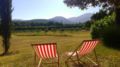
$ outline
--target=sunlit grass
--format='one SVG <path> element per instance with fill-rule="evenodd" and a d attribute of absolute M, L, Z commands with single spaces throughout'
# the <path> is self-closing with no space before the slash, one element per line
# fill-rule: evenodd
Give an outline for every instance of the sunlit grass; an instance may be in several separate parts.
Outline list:
<path fill-rule="evenodd" d="M 91 39 L 90 34 L 88 31 L 80 32 L 72 32 L 68 31 L 66 32 L 62 32 L 56 31 L 58 32 L 46 32 L 48 33 L 42 32 L 34 32 L 18 33 L 13 33 L 11 39 L 11 47 L 8 55 L 6 56 L 0 57 L 0 67 L 34 67 L 34 54 L 33 50 L 31 46 L 31 44 L 38 43 L 42 43 L 55 42 L 57 43 L 58 51 L 61 57 L 60 58 L 60 67 L 65 67 L 65 65 L 64 61 L 65 61 L 67 57 L 63 55 L 65 54 L 64 53 L 68 51 L 73 51 L 83 40 L 87 39 Z M 120 67 L 120 52 L 116 50 L 110 49 L 105 47 L 101 44 L 98 45 L 96 49 L 98 57 L 99 57 L 100 63 L 102 66 L 103 67 Z M 0 52 L 2 52 L 2 48 L 0 46 Z M 2 44 L 1 40 L 2 40 L 0 37 L 0 44 Z M 49 67 L 51 66 L 47 66 L 45 67 Z"/>

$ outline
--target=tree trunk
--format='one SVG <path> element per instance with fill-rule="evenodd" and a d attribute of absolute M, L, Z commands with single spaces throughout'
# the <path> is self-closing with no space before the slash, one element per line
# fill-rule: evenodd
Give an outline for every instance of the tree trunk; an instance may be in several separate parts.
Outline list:
<path fill-rule="evenodd" d="M 115 15 L 116 13 L 115 21 L 117 26 L 120 27 L 120 8 L 115 8 Z"/>
<path fill-rule="evenodd" d="M 3 40 L 3 45 L 4 51 L 2 55 L 8 54 L 7 53 L 9 49 L 10 43 L 10 38 L 11 32 L 10 31 L 11 17 L 11 8 L 12 0 L 0 0 L 0 11 L 1 25 L 1 33 Z"/>

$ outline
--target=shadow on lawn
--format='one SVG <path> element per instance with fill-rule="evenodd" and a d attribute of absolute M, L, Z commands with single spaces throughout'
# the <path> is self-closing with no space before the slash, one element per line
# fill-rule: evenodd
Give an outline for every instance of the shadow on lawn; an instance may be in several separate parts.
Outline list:
<path fill-rule="evenodd" d="M 32 34 L 34 35 L 15 35 L 18 36 L 52 36 L 63 37 L 72 37 L 72 35 L 36 35 Z"/>
<path fill-rule="evenodd" d="M 16 52 L 12 51 L 10 52 L 6 53 L 8 54 L 3 55 L 1 54 L 0 56 L 8 56 L 12 55 L 19 54 L 19 51 L 14 51 Z"/>

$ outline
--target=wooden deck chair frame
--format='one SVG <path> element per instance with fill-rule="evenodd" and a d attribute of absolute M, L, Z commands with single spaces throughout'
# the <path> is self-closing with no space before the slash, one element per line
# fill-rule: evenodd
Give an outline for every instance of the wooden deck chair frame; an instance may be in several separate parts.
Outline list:
<path fill-rule="evenodd" d="M 67 59 L 65 62 L 66 66 L 69 67 L 68 62 L 72 62 L 75 63 L 75 61 L 78 61 L 78 64 L 81 64 L 82 60 L 81 62 L 80 58 L 84 57 L 95 65 L 99 67 L 98 57 L 97 56 L 95 48 L 93 50 L 95 56 L 96 62 L 89 58 L 90 57 L 86 57 L 87 55 L 86 53 L 86 56 L 79 56 L 78 52 L 77 52 L 79 48 L 80 49 L 82 48 L 80 48 L 85 41 L 98 41 L 98 42 L 100 41 L 96 39 L 94 40 L 83 40 L 81 44 L 77 47 Z M 72 59 L 74 52 L 75 53 L 77 54 L 73 57 L 76 57 L 78 59 L 76 60 Z M 97 44 L 98 44 L 98 43 L 97 42 Z M 96 46 L 97 46 L 97 45 L 96 44 Z"/>
<path fill-rule="evenodd" d="M 36 63 L 37 55 L 35 50 L 34 47 L 35 46 L 40 45 L 44 45 L 48 44 L 46 45 L 50 44 L 49 45 L 53 44 L 56 45 L 57 57 L 58 55 L 57 60 L 56 62 L 48 63 L 45 64 L 52 64 L 57 63 L 58 65 L 58 67 L 59 67 L 59 54 L 57 48 L 57 44 L 55 43 L 41 43 L 39 44 L 31 44 L 31 45 L 34 50 L 34 55 L 35 65 Z M 43 58 L 39 58 L 38 66 L 36 67 L 40 67 L 41 63 Z"/>

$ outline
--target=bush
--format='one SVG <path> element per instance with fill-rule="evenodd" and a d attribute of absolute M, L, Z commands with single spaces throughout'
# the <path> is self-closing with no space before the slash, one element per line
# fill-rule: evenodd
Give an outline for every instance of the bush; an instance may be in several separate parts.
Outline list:
<path fill-rule="evenodd" d="M 101 20 L 96 21 L 92 26 L 91 29 L 91 34 L 93 39 L 101 39 L 103 42 L 105 46 L 116 49 L 120 50 L 120 27 L 115 26 L 114 19 L 115 15 L 113 13 L 113 15 L 106 17 Z"/>
<path fill-rule="evenodd" d="M 104 32 L 105 29 L 114 25 L 114 15 L 110 16 L 108 16 L 100 20 L 94 22 L 94 23 L 91 28 L 91 31 L 92 39 L 96 39 L 97 37 L 97 39 L 102 37 L 102 35 L 105 31 Z"/>
<path fill-rule="evenodd" d="M 101 39 L 103 42 L 105 46 L 116 49 L 120 50 L 120 27 L 113 26 L 111 27 L 106 28 L 103 34 Z"/>

